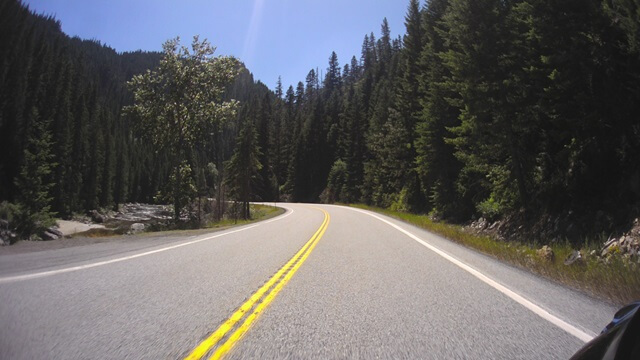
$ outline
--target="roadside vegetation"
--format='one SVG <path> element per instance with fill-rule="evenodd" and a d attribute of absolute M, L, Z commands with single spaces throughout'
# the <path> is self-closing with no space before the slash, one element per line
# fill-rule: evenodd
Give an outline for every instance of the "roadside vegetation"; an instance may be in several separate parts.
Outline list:
<path fill-rule="evenodd" d="M 640 299 L 640 264 L 637 257 L 632 259 L 623 257 L 619 251 L 613 251 L 605 257 L 600 256 L 603 241 L 599 239 L 586 239 L 578 249 L 569 242 L 559 242 L 549 245 L 536 242 L 510 241 L 476 233 L 468 227 L 432 220 L 431 216 L 414 214 L 358 204 L 350 206 L 377 212 L 417 226 L 438 234 L 450 240 L 516 266 L 526 269 L 555 281 L 578 289 L 591 295 L 619 305 Z M 570 265 L 565 264 L 566 260 L 571 258 L 578 250 L 582 256 Z"/>
<path fill-rule="evenodd" d="M 159 231 L 166 235 L 177 234 L 183 234 L 204 233 L 209 232 L 213 229 L 219 230 L 226 229 L 231 227 L 245 225 L 262 221 L 275 217 L 284 213 L 284 209 L 275 206 L 256 204 L 250 204 L 249 207 L 250 216 L 246 218 L 239 217 L 239 213 L 242 211 L 239 203 L 236 211 L 234 206 L 230 207 L 230 211 L 224 215 L 221 219 L 216 219 L 210 218 L 210 220 L 203 222 L 201 226 L 183 227 L 149 228 L 150 231 L 144 234 L 146 236 L 152 236 L 157 235 Z"/>
<path fill-rule="evenodd" d="M 139 223 L 132 223 L 132 221 L 112 218 L 106 218 L 104 223 L 105 227 L 95 228 L 82 232 L 71 235 L 68 237 L 81 237 L 98 238 L 125 235 L 142 234 L 145 236 L 157 236 L 160 232 L 167 235 L 178 234 L 193 234 L 210 232 L 213 229 L 224 229 L 235 226 L 244 225 L 269 219 L 284 213 L 283 209 L 274 206 L 257 204 L 249 204 L 250 217 L 242 218 L 240 214 L 243 207 L 241 204 L 230 204 L 226 209 L 225 213 L 219 218 L 215 217 L 212 212 L 202 215 L 199 221 L 194 213 L 190 221 L 185 221 L 176 223 L 172 220 L 159 221 L 157 219 L 151 219 L 146 222 Z M 78 215 L 77 220 L 90 221 L 88 217 L 82 215 Z"/>
<path fill-rule="evenodd" d="M 217 228 L 226 227 L 234 225 L 242 225 L 256 222 L 272 218 L 284 213 L 284 209 L 275 206 L 256 204 L 250 204 L 250 215 L 247 219 L 236 216 L 227 217 L 217 221 L 213 221 L 206 224 L 205 228 Z"/>

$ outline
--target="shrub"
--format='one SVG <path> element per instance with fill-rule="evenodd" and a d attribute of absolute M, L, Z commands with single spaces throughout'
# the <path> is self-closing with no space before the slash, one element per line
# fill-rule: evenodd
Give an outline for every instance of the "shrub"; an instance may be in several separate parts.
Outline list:
<path fill-rule="evenodd" d="M 485 218 L 491 221 L 496 220 L 503 212 L 503 206 L 491 196 L 486 200 L 476 205 L 476 210 Z"/>
<path fill-rule="evenodd" d="M 8 224 L 10 230 L 15 223 L 16 223 L 20 213 L 20 206 L 6 201 L 2 201 L 4 202 L 0 202 L 0 220 L 5 220 Z M 15 227 L 12 228 L 15 229 Z"/>
<path fill-rule="evenodd" d="M 408 191 L 407 187 L 404 187 L 399 194 L 393 194 L 391 199 L 390 211 L 409 212 L 408 195 Z"/>

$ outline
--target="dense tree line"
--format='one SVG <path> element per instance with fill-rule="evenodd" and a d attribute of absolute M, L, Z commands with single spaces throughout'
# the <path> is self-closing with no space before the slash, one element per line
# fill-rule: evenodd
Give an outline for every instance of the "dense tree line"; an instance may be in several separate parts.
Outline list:
<path fill-rule="evenodd" d="M 263 199 L 272 199 L 274 194 L 287 194 L 292 201 L 327 201 L 360 202 L 410 211 L 429 212 L 451 220 L 464 221 L 476 216 L 533 221 L 549 215 L 566 217 L 585 226 L 584 232 L 611 230 L 637 214 L 640 197 L 640 2 L 621 0 L 556 1 L 542 0 L 431 0 L 423 4 L 410 0 L 406 17 L 406 33 L 402 38 L 392 39 L 385 19 L 378 38 L 372 33 L 365 36 L 360 57 L 354 57 L 341 68 L 336 53 L 332 53 L 323 79 L 315 69 L 310 71 L 305 82 L 284 91 L 279 83 L 267 116 L 273 124 L 258 126 L 262 150 L 269 162 L 261 170 L 265 190 L 257 195 Z"/>
<path fill-rule="evenodd" d="M 125 85 L 132 76 L 159 64 L 161 54 L 137 53 L 118 54 L 96 42 L 67 38 L 54 19 L 33 15 L 16 0 L 1 1 L 0 143 L 0 199 L 20 201 L 27 187 L 42 195 L 38 199 L 60 215 L 128 201 L 168 201 L 158 194 L 175 184 L 176 176 L 186 179 L 191 199 L 197 196 L 216 197 L 220 208 L 227 197 L 244 201 L 359 202 L 406 211 L 429 212 L 452 221 L 466 221 L 476 216 L 534 222 L 547 217 L 568 217 L 584 225 L 583 232 L 607 231 L 639 213 L 640 192 L 640 3 L 636 0 L 449 0 L 409 1 L 403 37 L 392 38 L 386 18 L 378 34 L 365 34 L 361 53 L 342 63 L 336 52 L 329 55 L 327 69 L 311 69 L 305 80 L 285 89 L 280 81 L 272 92 L 241 65 L 236 79 L 223 94 L 223 101 L 237 100 L 236 118 L 201 130 L 199 139 L 185 150 L 184 172 L 171 172 L 171 154 L 151 148 L 137 125 L 137 120 L 120 111 L 133 100 Z"/>
<path fill-rule="evenodd" d="M 0 5 L 0 201 L 20 202 L 30 209 L 29 213 L 56 214 L 62 216 L 132 200 L 149 200 L 155 193 L 166 171 L 151 149 L 132 135 L 129 122 L 121 115 L 121 107 L 132 100 L 126 89 L 126 82 L 132 75 L 157 65 L 161 54 L 139 52 L 119 54 L 96 41 L 88 41 L 66 36 L 61 30 L 60 23 L 51 17 L 34 14 L 17 0 L 1 0 Z"/>

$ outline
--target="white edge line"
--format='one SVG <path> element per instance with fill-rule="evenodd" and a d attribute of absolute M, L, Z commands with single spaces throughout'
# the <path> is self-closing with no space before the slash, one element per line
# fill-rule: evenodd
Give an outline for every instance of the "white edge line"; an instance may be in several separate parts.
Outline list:
<path fill-rule="evenodd" d="M 240 229 L 209 236 L 195 240 L 166 247 L 158 249 L 124 257 L 87 264 L 66 268 L 28 274 L 12 276 L 0 278 L 0 284 L 27 280 L 55 275 L 70 272 L 111 264 L 137 258 L 162 252 L 198 243 L 220 237 L 236 233 L 254 228 L 258 226 L 281 220 L 291 215 L 294 211 L 293 209 L 282 206 L 281 207 L 287 210 L 287 213 L 276 218 L 245 227 Z"/>
<path fill-rule="evenodd" d="M 452 256 L 436 247 L 426 242 L 415 235 L 395 224 L 379 216 L 364 210 L 348 207 L 342 207 L 350 210 L 357 211 L 375 218 L 391 226 L 447 260 L 451 262 L 502 293 L 531 311 L 537 315 L 553 324 L 582 341 L 586 343 L 592 340 L 596 335 L 589 334 L 583 331 L 552 314 L 524 297 L 503 285 L 483 274 L 479 271 Z"/>

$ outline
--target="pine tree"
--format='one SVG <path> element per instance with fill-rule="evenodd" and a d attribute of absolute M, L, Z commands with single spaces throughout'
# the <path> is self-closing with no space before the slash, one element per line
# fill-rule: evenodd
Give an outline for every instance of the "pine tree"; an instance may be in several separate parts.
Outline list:
<path fill-rule="evenodd" d="M 261 156 L 261 151 L 258 145 L 258 135 L 255 126 L 251 120 L 245 120 L 236 142 L 237 144 L 234 154 L 226 166 L 227 179 L 226 182 L 233 197 L 242 202 L 241 212 L 240 216 L 244 219 L 250 219 L 250 211 L 249 202 L 255 193 L 255 183 L 258 178 L 262 166 L 259 160 Z"/>
<path fill-rule="evenodd" d="M 116 162 L 116 169 L 114 181 L 114 210 L 118 210 L 118 205 L 129 200 L 130 192 L 129 194 L 130 174 L 130 155 L 128 142 L 124 139 L 120 139 L 120 142 L 117 146 L 119 150 Z"/>
<path fill-rule="evenodd" d="M 256 194 L 261 201 L 272 201 L 275 197 L 276 192 L 273 174 L 273 164 L 272 160 L 276 160 L 276 151 L 272 151 L 271 143 L 276 140 L 271 135 L 274 133 L 270 130 L 274 122 L 271 100 L 268 91 L 260 100 L 256 99 L 256 105 L 258 112 L 256 119 L 256 128 L 258 136 L 258 141 L 257 145 L 261 149 L 259 159 L 261 166 L 258 179 L 258 185 L 256 190 Z"/>
<path fill-rule="evenodd" d="M 622 30 L 626 39 L 626 47 L 629 53 L 640 54 L 640 0 L 609 0 L 607 1 L 603 1 L 603 6 L 611 21 L 614 24 Z"/>
<path fill-rule="evenodd" d="M 526 156 L 528 128 L 524 117 L 518 117 L 516 102 L 507 95 L 518 90 L 512 87 L 511 70 L 516 64 L 510 60 L 514 53 L 506 27 L 507 19 L 510 9 L 508 4 L 498 0 L 484 0 L 475 2 L 452 1 L 445 16 L 445 22 L 448 29 L 446 40 L 450 46 L 443 58 L 451 77 L 447 85 L 459 94 L 461 102 L 454 101 L 459 107 L 461 124 L 453 129 L 455 136 L 450 142 L 456 146 L 456 156 L 464 165 L 462 177 L 467 180 L 460 184 L 465 191 L 469 191 L 478 181 L 489 180 L 484 186 L 485 192 L 480 192 L 475 196 L 487 198 L 483 206 L 498 207 L 491 212 L 504 212 L 522 207 L 527 208 L 529 196 L 528 174 L 532 166 Z"/>
<path fill-rule="evenodd" d="M 284 100 L 281 96 L 274 99 L 273 121 L 270 130 L 270 134 L 271 141 L 270 146 L 273 150 L 273 180 L 275 200 L 279 202 L 280 194 L 280 188 L 286 181 L 286 175 L 288 163 L 290 156 L 291 129 L 292 123 L 289 111 L 290 106 L 293 106 L 293 88 L 289 86 Z"/>
<path fill-rule="evenodd" d="M 317 78 L 317 74 L 315 70 L 311 69 L 307 75 L 306 78 L 306 84 L 304 92 L 304 100 L 310 102 L 314 97 L 316 95 L 318 79 Z"/>
<path fill-rule="evenodd" d="M 275 95 L 277 99 L 282 99 L 283 94 L 283 90 L 281 76 L 279 76 L 277 82 L 275 91 Z"/>
<path fill-rule="evenodd" d="M 400 55 L 400 65 L 401 77 L 398 82 L 394 102 L 394 106 L 403 120 L 399 125 L 404 127 L 403 133 L 408 137 L 405 141 L 409 147 L 405 158 L 398 160 L 407 164 L 408 170 L 404 175 L 403 186 L 407 195 L 408 207 L 412 210 L 421 210 L 425 208 L 425 200 L 420 188 L 418 176 L 414 166 L 416 156 L 415 143 L 416 126 L 422 109 L 420 102 L 421 94 L 418 80 L 419 70 L 419 61 L 423 46 L 422 41 L 422 17 L 418 0 L 411 0 L 408 9 L 405 19 L 406 33 L 404 37 L 404 47 Z"/>
<path fill-rule="evenodd" d="M 86 95 L 81 87 L 77 85 L 75 94 L 74 120 L 71 126 L 73 132 L 71 142 L 71 158 L 69 164 L 69 171 L 67 175 L 67 180 L 65 192 L 67 193 L 69 200 L 68 206 L 72 212 L 81 212 L 84 208 L 84 204 L 82 191 L 84 182 L 88 180 L 87 168 L 88 163 L 87 159 L 88 155 L 88 133 L 89 135 L 88 123 L 90 117 L 86 102 Z M 80 70 L 76 75 L 74 83 L 79 84 Z"/>
<path fill-rule="evenodd" d="M 327 191 L 326 200 L 327 202 L 332 203 L 336 201 L 339 201 L 345 198 L 343 191 L 345 191 L 346 179 L 346 166 L 345 162 L 339 159 L 334 162 L 328 175 L 326 193 Z"/>
<path fill-rule="evenodd" d="M 457 94 L 448 87 L 446 83 L 452 75 L 443 64 L 441 56 L 448 50 L 442 35 L 448 32 L 442 21 L 448 5 L 449 0 L 433 0 L 428 2 L 424 12 L 423 23 L 423 49 L 420 59 L 420 92 L 424 94 L 421 100 L 422 112 L 416 131 L 417 170 L 420 176 L 423 189 L 438 216 L 460 220 L 467 219 L 471 211 L 467 198 L 458 192 L 457 185 L 462 165 L 454 155 L 454 147 L 445 141 L 453 137 L 448 129 L 459 125 L 459 109 L 451 104 L 453 100 L 458 98 Z"/>
<path fill-rule="evenodd" d="M 384 64 L 388 63 L 391 59 L 392 54 L 391 39 L 390 29 L 388 21 L 386 17 L 385 17 L 381 26 L 381 37 L 378 41 L 378 45 L 377 46 L 379 55 L 380 63 Z"/>
<path fill-rule="evenodd" d="M 406 191 L 405 178 L 412 164 L 406 161 L 410 148 L 407 142 L 408 136 L 402 122 L 401 114 L 394 109 L 390 109 L 389 117 L 378 131 L 371 133 L 368 140 L 368 146 L 373 159 L 365 164 L 365 171 L 367 175 L 366 184 L 370 193 L 371 201 L 377 206 L 388 207 L 400 200 L 400 194 Z M 409 205 L 404 198 L 404 205 L 397 210 L 409 210 Z"/>
<path fill-rule="evenodd" d="M 98 204 L 102 207 L 110 207 L 113 203 L 114 190 L 115 156 L 115 144 L 113 132 L 113 120 L 109 112 L 103 109 L 103 117 L 104 121 L 102 125 L 102 131 L 104 135 L 104 142 L 105 146 L 104 155 L 104 166 L 103 166 L 101 179 L 102 179 L 100 199 Z"/>
<path fill-rule="evenodd" d="M 604 4 L 599 1 L 566 1 L 558 3 L 541 0 L 519 7 L 519 11 L 526 15 L 530 46 L 538 51 L 529 68 L 530 80 L 542 89 L 534 95 L 539 99 L 534 108 L 539 119 L 541 132 L 545 135 L 541 140 L 536 188 L 545 208 L 556 211 L 571 207 L 587 214 L 596 212 L 603 208 L 630 208 L 640 197 L 639 187 L 621 179 L 640 176 L 637 153 L 640 148 L 637 126 L 638 97 L 640 86 L 637 80 L 640 57 L 634 42 L 637 25 L 631 25 L 639 15 L 629 11 L 634 5 L 630 2 L 609 1 Z"/>
<path fill-rule="evenodd" d="M 362 71 L 361 67 L 356 57 L 352 56 L 350 69 L 351 69 L 350 73 L 351 75 L 350 80 L 353 84 L 354 83 L 360 79 Z"/>
<path fill-rule="evenodd" d="M 360 64 L 365 68 L 369 68 L 373 65 L 373 61 L 371 55 L 370 43 L 368 34 L 366 34 L 363 41 L 362 45 L 361 50 Z"/>
<path fill-rule="evenodd" d="M 334 51 L 329 58 L 329 65 L 326 76 L 324 80 L 324 85 L 325 93 L 330 95 L 334 91 L 340 90 L 342 83 L 342 77 L 337 55 Z"/>
<path fill-rule="evenodd" d="M 120 54 L 96 41 L 85 41 L 68 37 L 62 32 L 61 24 L 52 17 L 35 14 L 19 1 L 11 0 L 0 3 L 0 28 L 8 31 L 0 31 L 0 130 L 0 200 L 14 200 L 18 195 L 15 185 L 21 170 L 22 157 L 27 144 L 27 133 L 32 126 L 29 122 L 34 108 L 41 118 L 51 122 L 50 129 L 53 140 L 51 151 L 55 158 L 51 161 L 56 163 L 49 180 L 57 185 L 51 189 L 52 209 L 65 218 L 75 211 L 82 211 L 95 205 L 98 197 L 108 203 L 113 195 L 103 189 L 103 165 L 94 166 L 93 159 L 107 162 L 105 132 L 100 130 L 95 119 L 100 116 L 93 111 L 100 106 L 112 119 L 119 116 L 123 101 L 128 101 L 125 85 L 126 79 L 157 64 L 158 54 L 137 52 Z M 120 148 L 112 142 L 131 135 L 129 127 L 125 126 L 121 131 L 111 133 L 111 168 L 115 165 L 115 157 Z M 114 180 L 112 175 L 106 177 L 106 182 Z M 147 148 L 143 158 L 153 151 Z"/>
<path fill-rule="evenodd" d="M 71 173 L 71 163 L 72 143 L 71 128 L 73 120 L 72 99 L 72 85 L 73 67 L 70 62 L 65 62 L 60 64 L 56 83 L 59 84 L 60 88 L 57 104 L 57 109 L 53 124 L 55 143 L 53 151 L 57 165 L 55 169 L 54 178 L 55 187 L 53 191 L 54 202 L 53 203 L 53 208 L 60 216 L 65 217 L 71 215 L 71 197 L 68 191 L 69 174 Z"/>
<path fill-rule="evenodd" d="M 55 213 L 51 211 L 51 198 L 50 191 L 53 185 L 49 179 L 52 169 L 55 165 L 51 151 L 52 139 L 48 121 L 40 119 L 37 109 L 33 106 L 29 119 L 31 125 L 27 133 L 26 146 L 24 150 L 23 159 L 20 173 L 16 180 L 16 187 L 19 192 L 18 202 L 23 212 L 20 227 L 23 237 L 41 231 L 54 224 L 53 217 Z"/>
<path fill-rule="evenodd" d="M 344 186 L 339 198 L 340 201 L 349 202 L 356 202 L 361 200 L 361 189 L 364 178 L 364 163 L 366 152 L 365 136 L 366 128 L 362 112 L 361 96 L 353 86 L 349 86 L 341 115 L 341 132 L 343 137 L 340 143 L 341 148 L 338 153 L 338 156 L 344 158 L 345 168 L 345 173 Z"/>
<path fill-rule="evenodd" d="M 407 14 L 405 18 L 406 33 L 404 37 L 404 46 L 401 63 L 402 69 L 402 79 L 399 83 L 399 87 L 398 108 L 405 119 L 405 126 L 409 133 L 413 133 L 421 108 L 419 102 L 421 96 L 418 79 L 419 69 L 419 61 L 423 46 L 422 40 L 423 36 L 422 29 L 422 15 L 420 11 L 418 0 L 411 0 L 409 5 Z"/>

